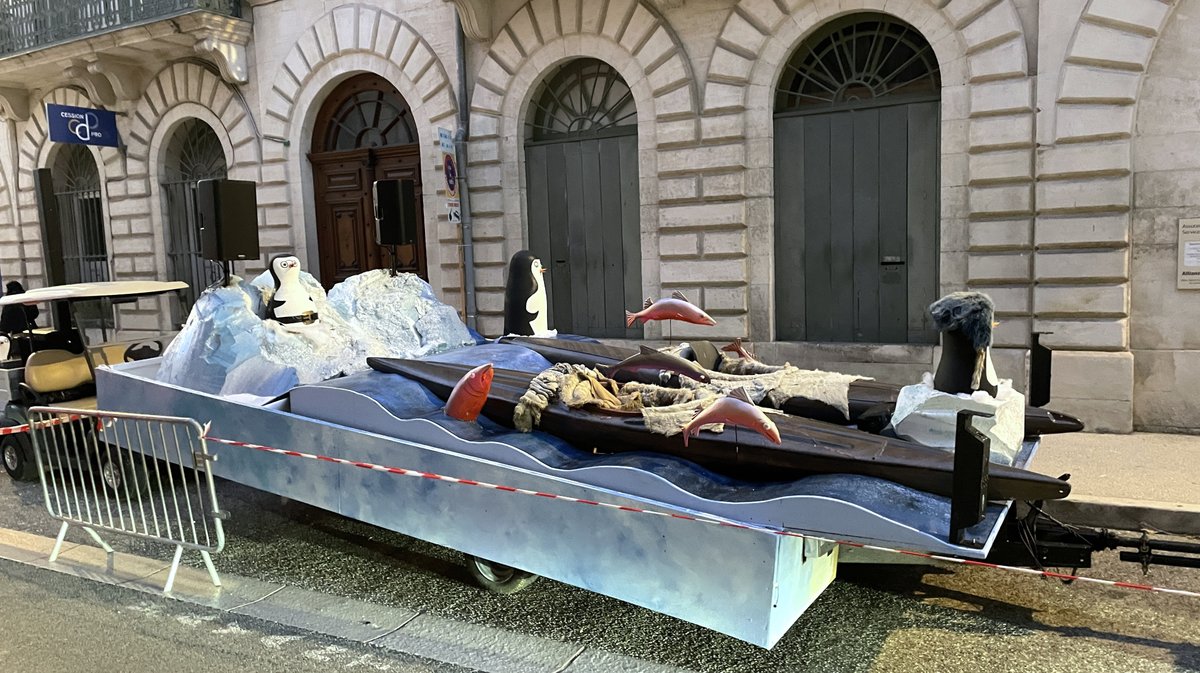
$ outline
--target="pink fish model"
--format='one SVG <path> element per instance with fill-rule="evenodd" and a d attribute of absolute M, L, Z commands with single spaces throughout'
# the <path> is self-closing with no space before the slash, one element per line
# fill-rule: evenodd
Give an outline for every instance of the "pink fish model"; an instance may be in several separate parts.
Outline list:
<path fill-rule="evenodd" d="M 782 444 L 778 428 L 748 396 L 744 388 L 737 388 L 697 414 L 692 420 L 683 427 L 684 447 L 688 446 L 689 437 L 699 433 L 701 426 L 720 423 L 743 427 L 757 432 L 776 444 Z"/>
<path fill-rule="evenodd" d="M 493 364 L 487 363 L 471 370 L 463 376 L 455 386 L 449 396 L 445 409 L 446 415 L 457 420 L 468 421 L 476 421 L 489 395 L 494 373 Z"/>
<path fill-rule="evenodd" d="M 711 326 L 716 324 L 715 320 L 698 307 L 693 304 L 680 292 L 676 291 L 668 298 L 655 301 L 647 298 L 642 310 L 636 313 L 626 311 L 626 326 L 631 327 L 639 320 L 644 324 L 652 320 L 678 320 L 684 322 L 701 325 Z"/>
<path fill-rule="evenodd" d="M 721 351 L 735 353 L 742 359 L 752 362 L 758 362 L 756 357 L 744 347 L 742 339 L 738 337 L 731 343 L 721 348 Z"/>

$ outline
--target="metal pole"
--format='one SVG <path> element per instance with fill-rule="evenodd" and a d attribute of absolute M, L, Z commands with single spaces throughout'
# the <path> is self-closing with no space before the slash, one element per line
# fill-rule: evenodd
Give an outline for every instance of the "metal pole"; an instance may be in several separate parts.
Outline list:
<path fill-rule="evenodd" d="M 476 329 L 476 299 L 472 217 L 469 194 L 467 143 L 469 139 L 469 103 L 467 89 L 465 35 L 462 27 L 461 18 L 456 10 L 456 42 L 458 73 L 458 126 L 455 137 L 455 152 L 460 168 L 458 177 L 461 203 L 461 229 L 463 252 L 463 280 L 465 292 L 465 305 L 466 323 L 469 328 Z"/>

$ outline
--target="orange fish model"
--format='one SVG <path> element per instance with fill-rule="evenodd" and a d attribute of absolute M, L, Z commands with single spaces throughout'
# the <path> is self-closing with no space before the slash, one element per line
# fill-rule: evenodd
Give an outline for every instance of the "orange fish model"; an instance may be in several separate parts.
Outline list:
<path fill-rule="evenodd" d="M 735 353 L 742 359 L 751 362 L 758 362 L 756 357 L 744 347 L 742 339 L 738 337 L 731 343 L 721 348 L 721 351 Z"/>
<path fill-rule="evenodd" d="M 688 423 L 683 428 L 684 447 L 688 446 L 689 437 L 699 433 L 701 426 L 721 423 L 743 427 L 759 433 L 775 444 L 782 444 L 778 427 L 765 415 L 761 409 L 751 401 L 744 388 L 737 388 L 700 412 Z"/>
<path fill-rule="evenodd" d="M 671 297 L 657 301 L 647 298 L 642 310 L 636 313 L 626 311 L 626 326 L 631 327 L 639 320 L 644 324 L 652 320 L 678 320 L 684 322 L 701 325 L 711 326 L 717 323 L 701 309 L 693 304 L 680 292 L 676 291 L 672 293 Z"/>
<path fill-rule="evenodd" d="M 450 394 L 445 409 L 446 415 L 457 420 L 468 421 L 476 421 L 489 395 L 494 375 L 494 370 L 491 362 L 479 366 L 466 373 L 457 383 Z"/>

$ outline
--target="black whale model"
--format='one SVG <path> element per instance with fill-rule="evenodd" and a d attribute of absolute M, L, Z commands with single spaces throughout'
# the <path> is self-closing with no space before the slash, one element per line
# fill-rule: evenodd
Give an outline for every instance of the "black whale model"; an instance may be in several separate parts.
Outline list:
<path fill-rule="evenodd" d="M 685 448 L 681 436 L 658 435 L 647 430 L 640 413 L 618 413 L 581 408 L 570 409 L 559 400 L 542 411 L 538 430 L 560 437 L 582 450 L 600 452 L 647 451 L 673 455 L 688 459 L 713 471 L 746 481 L 767 482 L 790 481 L 811 474 L 855 474 L 880 478 L 945 497 L 952 494 L 954 456 L 950 452 L 796 416 L 781 414 L 773 417 L 783 442 L 778 446 L 756 433 L 727 428 L 723 433 L 701 432 Z M 1072 490 L 1068 482 L 1030 471 L 992 463 L 986 492 L 989 499 L 1049 500 L 1065 498 Z M 447 399 L 457 382 L 472 368 L 466 365 L 386 358 L 368 358 L 368 364 L 377 371 L 401 375 L 420 383 L 442 399 Z M 511 427 L 515 407 L 536 374 L 496 368 L 492 386 L 482 413 L 493 421 Z"/>
<path fill-rule="evenodd" d="M 841 425 L 860 424 L 868 415 L 885 419 L 890 418 L 901 387 L 896 385 L 859 379 L 849 385 L 849 419 L 833 407 L 822 402 L 801 397 L 790 398 L 780 409 L 789 414 Z M 638 353 L 637 350 L 600 343 L 551 338 L 517 337 L 505 337 L 499 341 L 523 346 L 540 354 L 552 363 L 571 363 L 593 367 L 616 364 Z M 1025 416 L 1025 437 L 1083 431 L 1083 423 L 1073 416 L 1049 410 L 1027 406 Z M 695 341 L 693 345 L 693 359 L 699 352 L 700 360 L 714 360 L 720 356 L 716 348 L 706 341 Z M 700 364 L 712 370 L 717 366 L 715 361 Z M 866 428 L 866 422 L 859 426 Z"/>

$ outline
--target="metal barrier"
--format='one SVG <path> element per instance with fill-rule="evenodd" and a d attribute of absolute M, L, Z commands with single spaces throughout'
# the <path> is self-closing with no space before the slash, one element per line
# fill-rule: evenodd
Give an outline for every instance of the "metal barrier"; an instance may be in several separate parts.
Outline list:
<path fill-rule="evenodd" d="M 214 586 L 221 586 L 211 555 L 224 549 L 223 513 L 217 505 L 214 481 L 207 464 L 216 458 L 208 453 L 202 427 L 192 419 L 174 417 L 36 406 L 29 411 L 29 426 L 47 509 L 51 517 L 62 522 L 50 560 L 56 560 L 70 524 L 79 525 L 108 553 L 111 567 L 113 550 L 96 531 L 112 532 L 174 545 L 176 549 L 163 592 L 171 592 L 184 549 L 199 550 Z"/>

